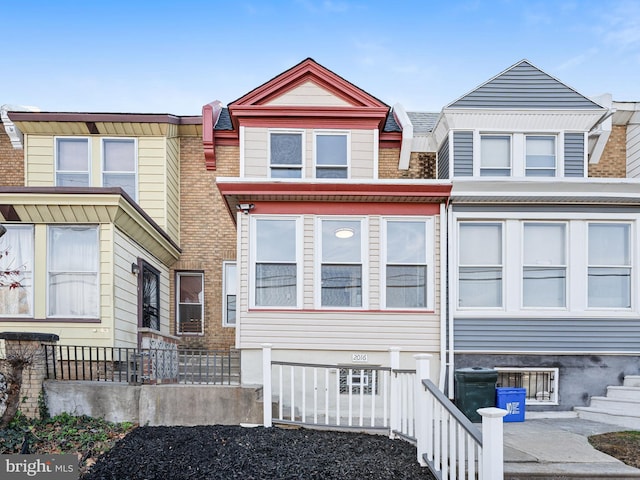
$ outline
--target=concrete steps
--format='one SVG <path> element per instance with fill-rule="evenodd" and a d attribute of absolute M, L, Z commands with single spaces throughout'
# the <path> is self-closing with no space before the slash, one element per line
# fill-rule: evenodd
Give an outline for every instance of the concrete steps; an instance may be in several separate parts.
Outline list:
<path fill-rule="evenodd" d="M 597 396 L 591 397 L 589 407 L 576 407 L 574 408 L 579 418 L 640 430 L 640 376 L 626 376 L 622 386 L 608 386 L 606 396 Z"/>

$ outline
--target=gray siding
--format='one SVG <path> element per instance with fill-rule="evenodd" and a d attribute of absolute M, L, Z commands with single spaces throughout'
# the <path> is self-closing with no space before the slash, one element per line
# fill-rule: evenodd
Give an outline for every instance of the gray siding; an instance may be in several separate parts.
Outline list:
<path fill-rule="evenodd" d="M 597 109 L 602 107 L 525 61 L 522 61 L 490 80 L 471 92 L 450 104 L 447 108 L 544 108 Z"/>
<path fill-rule="evenodd" d="M 437 178 L 440 179 L 449 179 L 449 141 L 447 138 L 443 143 L 438 151 L 437 162 L 438 175 Z"/>
<path fill-rule="evenodd" d="M 453 147 L 454 177 L 473 176 L 473 132 L 463 132 L 453 132 Z"/>
<path fill-rule="evenodd" d="M 554 318 L 550 316 L 545 318 L 458 318 L 454 320 L 454 347 L 456 351 L 528 352 L 538 351 L 565 352 L 577 351 L 602 352 L 640 352 L 640 323 L 637 319 L 605 318 Z"/>
<path fill-rule="evenodd" d="M 584 177 L 584 135 L 581 133 L 565 133 L 564 140 L 564 177 Z"/>

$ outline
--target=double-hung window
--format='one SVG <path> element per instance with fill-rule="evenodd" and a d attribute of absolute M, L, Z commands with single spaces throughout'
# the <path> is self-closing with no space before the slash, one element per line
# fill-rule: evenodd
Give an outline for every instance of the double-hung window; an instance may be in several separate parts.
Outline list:
<path fill-rule="evenodd" d="M 320 221 L 321 227 L 321 307 L 363 307 L 363 273 L 362 220 L 332 220 L 324 219 Z"/>
<path fill-rule="evenodd" d="M 605 308 L 631 308 L 631 274 L 630 223 L 589 223 L 588 228 L 588 307 Z"/>
<path fill-rule="evenodd" d="M 204 280 L 204 274 L 200 272 L 177 272 L 176 277 L 176 290 L 178 293 L 177 331 L 181 334 L 202 334 L 204 331 L 203 327 L 204 311 L 204 294 L 203 290 Z"/>
<path fill-rule="evenodd" d="M 34 251 L 34 228 L 30 225 L 6 225 L 6 234 L 0 238 L 0 317 L 33 317 L 33 273 Z"/>
<path fill-rule="evenodd" d="M 567 274 L 566 253 L 566 223 L 524 223 L 523 230 L 524 234 L 523 249 L 523 307 L 566 307 Z"/>
<path fill-rule="evenodd" d="M 480 176 L 511 176 L 511 137 L 508 135 L 481 135 L 480 140 L 481 143 Z"/>
<path fill-rule="evenodd" d="M 348 178 L 348 135 L 344 133 L 315 133 L 315 148 L 316 178 Z"/>
<path fill-rule="evenodd" d="M 297 219 L 275 218 L 271 219 L 257 218 L 254 223 L 255 229 L 255 263 L 254 281 L 255 279 L 254 305 L 260 307 L 296 307 L 298 303 L 297 225 Z"/>
<path fill-rule="evenodd" d="M 86 187 L 90 185 L 90 169 L 89 138 L 56 138 L 56 170 L 55 175 L 56 186 L 73 187 Z"/>
<path fill-rule="evenodd" d="M 302 132 L 270 132 L 270 145 L 269 149 L 270 155 L 270 174 L 271 178 L 302 178 L 303 152 L 303 139 L 304 137 Z"/>
<path fill-rule="evenodd" d="M 458 306 L 462 308 L 473 307 L 497 308 L 503 306 L 503 278 L 502 223 L 485 223 L 465 222 L 459 224 L 459 237 Z"/>
<path fill-rule="evenodd" d="M 108 187 L 121 187 L 133 200 L 137 200 L 137 184 L 136 173 L 137 169 L 136 150 L 136 143 L 134 139 L 120 139 L 106 138 L 102 140 L 103 160 L 103 174 L 102 178 L 103 186 Z"/>
<path fill-rule="evenodd" d="M 539 176 L 552 177 L 556 176 L 556 137 L 547 135 L 526 135 L 525 176 Z"/>
<path fill-rule="evenodd" d="M 416 220 L 386 220 L 386 245 L 385 294 L 386 308 L 426 308 L 428 300 L 427 290 L 428 274 L 427 239 L 427 222 Z"/>
<path fill-rule="evenodd" d="M 223 267 L 223 326 L 236 326 L 236 305 L 237 291 L 236 262 L 224 262 Z"/>
<path fill-rule="evenodd" d="M 48 313 L 50 317 L 86 318 L 97 318 L 99 302 L 99 253 L 98 230 L 97 226 L 48 226 L 48 233 Z"/>

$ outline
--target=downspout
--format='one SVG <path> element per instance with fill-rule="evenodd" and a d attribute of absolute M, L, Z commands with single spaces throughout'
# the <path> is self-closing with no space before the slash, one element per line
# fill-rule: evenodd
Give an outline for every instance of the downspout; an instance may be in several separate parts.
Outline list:
<path fill-rule="evenodd" d="M 451 282 L 452 272 L 448 269 L 451 262 L 447 262 L 447 285 L 449 294 L 447 306 L 448 334 L 448 361 L 447 365 L 448 369 L 448 389 L 447 394 L 450 399 L 454 399 L 454 341 L 453 308 L 449 302 L 452 297 L 451 292 Z M 447 219 L 447 228 L 449 232 L 453 232 L 453 215 L 452 210 L 448 204 Z M 447 245 L 448 259 L 453 259 L 453 243 L 450 239 L 454 236 L 450 233 Z"/>
<path fill-rule="evenodd" d="M 413 139 L 413 126 L 406 112 L 400 103 L 396 103 L 393 107 L 393 113 L 402 130 L 402 136 L 398 169 L 401 170 L 406 170 L 409 168 Z"/>
<path fill-rule="evenodd" d="M 202 111 L 202 127 L 203 143 L 206 168 L 208 170 L 216 170 L 215 143 L 215 127 L 219 119 L 222 109 L 222 105 L 220 101 L 217 100 L 203 106 Z"/>
<path fill-rule="evenodd" d="M 616 110 L 615 108 L 612 108 L 612 94 L 603 94 L 595 100 L 608 109 L 589 132 L 588 136 L 597 136 L 596 142 L 591 150 L 588 161 L 589 164 L 598 164 L 610 136 L 612 129 L 612 117 Z"/>
<path fill-rule="evenodd" d="M 440 371 L 438 388 L 444 392 L 446 369 L 446 337 L 445 333 L 447 328 L 447 314 L 448 310 L 447 301 L 447 273 L 448 269 L 447 252 L 447 207 L 444 202 L 440 204 L 440 234 L 439 238 L 440 246 Z"/>

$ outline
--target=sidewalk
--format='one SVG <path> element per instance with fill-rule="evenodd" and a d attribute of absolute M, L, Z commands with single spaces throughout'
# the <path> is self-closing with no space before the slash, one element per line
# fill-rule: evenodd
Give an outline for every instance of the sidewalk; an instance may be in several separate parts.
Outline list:
<path fill-rule="evenodd" d="M 626 465 L 618 460 L 595 449 L 588 442 L 587 437 L 596 434 L 625 430 L 622 427 L 585 420 L 574 417 L 567 418 L 558 417 L 527 419 L 523 422 L 504 423 L 504 480 L 545 479 L 563 479 L 578 478 L 583 480 L 594 479 L 640 479 L 640 470 Z"/>

